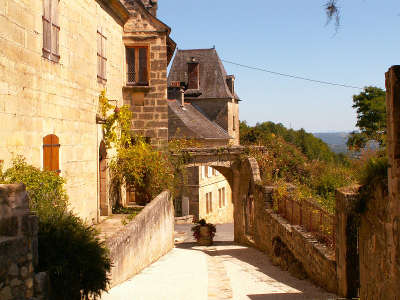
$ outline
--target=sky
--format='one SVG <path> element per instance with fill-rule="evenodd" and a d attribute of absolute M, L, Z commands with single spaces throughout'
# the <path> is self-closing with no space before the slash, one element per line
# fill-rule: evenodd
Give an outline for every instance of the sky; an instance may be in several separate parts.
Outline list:
<path fill-rule="evenodd" d="M 341 11 L 341 26 L 336 32 L 334 24 L 326 26 L 327 20 L 324 10 L 324 0 L 274 0 L 250 1 L 228 0 L 159 0 L 158 18 L 172 28 L 171 36 L 177 43 L 179 49 L 215 48 L 222 59 L 250 66 L 303 77 L 360 87 L 371 86 L 385 87 L 384 74 L 391 65 L 400 64 L 400 2 L 396 0 L 338 0 Z M 310 132 L 350 131 L 355 129 L 356 113 L 352 106 L 352 96 L 363 90 L 325 85 L 278 76 L 229 64 L 223 62 L 228 74 L 235 74 L 235 89 L 240 98 L 240 119 L 251 125 L 266 121 L 280 122 L 287 127 L 298 129 L 303 128 Z"/>

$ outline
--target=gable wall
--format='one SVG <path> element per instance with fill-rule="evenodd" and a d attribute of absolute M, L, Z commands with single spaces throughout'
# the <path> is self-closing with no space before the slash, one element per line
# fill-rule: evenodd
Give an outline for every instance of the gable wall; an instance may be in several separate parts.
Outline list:
<path fill-rule="evenodd" d="M 126 24 L 124 30 L 124 40 L 125 44 L 130 46 L 141 45 L 147 45 L 149 48 L 149 55 L 150 59 L 149 68 L 149 86 L 147 89 L 135 88 L 130 88 L 124 89 L 124 103 L 130 107 L 133 113 L 132 130 L 136 134 L 151 138 L 151 143 L 158 146 L 166 145 L 168 138 L 168 116 L 167 93 L 167 32 L 161 28 L 157 28 L 156 24 L 144 13 L 139 10 L 132 12 L 130 20 Z M 144 97 L 144 105 L 135 106 L 134 101 L 135 97 Z"/>
<path fill-rule="evenodd" d="M 61 174 L 67 181 L 67 190 L 71 203 L 71 207 L 76 213 L 90 221 L 95 220 L 97 216 L 97 161 L 98 145 L 101 140 L 100 126 L 96 125 L 95 118 L 99 92 L 105 87 L 97 82 L 97 48 L 96 33 L 98 24 L 104 24 L 107 38 L 107 95 L 112 99 L 122 99 L 122 88 L 124 75 L 124 49 L 122 41 L 123 28 L 109 13 L 102 9 L 96 1 L 78 0 L 60 0 L 60 63 L 54 63 L 42 57 L 42 23 L 43 1 L 0 0 L 0 159 L 9 164 L 13 154 L 23 154 L 29 163 L 42 168 L 42 138 L 49 134 L 56 134 L 60 140 L 60 164 Z"/>

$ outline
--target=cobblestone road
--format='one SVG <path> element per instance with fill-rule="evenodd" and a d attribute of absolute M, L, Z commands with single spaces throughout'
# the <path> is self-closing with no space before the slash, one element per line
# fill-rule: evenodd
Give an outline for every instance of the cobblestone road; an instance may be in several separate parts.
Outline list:
<path fill-rule="evenodd" d="M 254 300 L 321 300 L 336 299 L 335 295 L 327 293 L 306 280 L 299 280 L 293 277 L 288 273 L 272 265 L 266 255 L 255 249 L 237 245 L 232 242 L 233 232 L 233 224 L 217 226 L 216 245 L 209 247 L 200 247 L 193 244 L 189 230 L 190 226 L 180 225 L 176 226 L 177 238 L 180 242 L 171 252 L 133 278 L 110 290 L 109 294 L 105 294 L 101 299 L 105 300 L 217 300 L 221 299 Z"/>

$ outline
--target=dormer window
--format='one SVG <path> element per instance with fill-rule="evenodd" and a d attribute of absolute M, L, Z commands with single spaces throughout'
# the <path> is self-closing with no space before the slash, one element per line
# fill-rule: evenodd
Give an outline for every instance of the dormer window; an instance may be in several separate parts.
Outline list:
<path fill-rule="evenodd" d="M 146 46 L 138 46 L 136 47 L 127 47 L 126 50 L 127 74 L 127 85 L 136 86 L 149 86 L 149 56 L 148 52 L 149 48 Z"/>
<path fill-rule="evenodd" d="M 199 63 L 194 59 L 196 58 L 192 58 L 190 62 L 188 64 L 188 89 L 193 89 L 198 90 L 199 88 Z"/>

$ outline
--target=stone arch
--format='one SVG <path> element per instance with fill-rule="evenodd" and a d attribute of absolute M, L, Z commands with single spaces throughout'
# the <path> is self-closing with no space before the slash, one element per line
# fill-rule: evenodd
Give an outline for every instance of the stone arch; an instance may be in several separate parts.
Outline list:
<path fill-rule="evenodd" d="M 222 154 L 215 154 L 215 149 L 201 149 L 190 152 L 191 157 L 189 165 L 194 166 L 204 165 L 214 167 L 227 178 L 232 190 L 235 241 L 240 242 L 247 242 L 253 240 L 254 228 L 255 207 L 254 198 L 256 184 L 261 181 L 259 167 L 256 159 L 243 155 L 242 150 L 238 148 L 230 152 L 227 151 Z"/>

